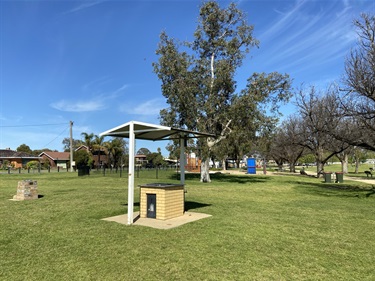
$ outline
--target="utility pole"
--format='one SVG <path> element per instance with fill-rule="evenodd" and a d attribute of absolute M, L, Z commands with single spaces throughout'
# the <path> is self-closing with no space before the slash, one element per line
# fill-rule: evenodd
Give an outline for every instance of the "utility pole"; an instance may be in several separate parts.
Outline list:
<path fill-rule="evenodd" d="M 70 172 L 73 172 L 73 132 L 72 134 L 73 121 L 70 121 Z"/>

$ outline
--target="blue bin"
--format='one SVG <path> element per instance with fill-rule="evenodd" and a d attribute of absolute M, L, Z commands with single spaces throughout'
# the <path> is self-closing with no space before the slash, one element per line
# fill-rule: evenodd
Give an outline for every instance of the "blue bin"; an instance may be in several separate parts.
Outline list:
<path fill-rule="evenodd" d="M 248 158 L 247 161 L 247 173 L 250 174 L 256 174 L 256 162 L 255 158 Z"/>

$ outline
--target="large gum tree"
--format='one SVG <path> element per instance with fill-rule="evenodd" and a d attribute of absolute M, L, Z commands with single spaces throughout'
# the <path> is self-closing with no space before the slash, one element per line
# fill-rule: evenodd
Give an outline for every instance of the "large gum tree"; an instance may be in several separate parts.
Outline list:
<path fill-rule="evenodd" d="M 216 134 L 218 138 L 199 142 L 199 151 L 202 159 L 201 170 L 201 182 L 210 182 L 209 171 L 210 149 L 227 135 L 230 130 L 230 118 L 228 114 L 236 87 L 234 78 L 236 70 L 241 66 L 243 60 L 251 48 L 259 43 L 253 36 L 253 27 L 247 23 L 246 16 L 233 2 L 223 9 L 213 0 L 202 4 L 200 8 L 197 27 L 194 36 L 193 42 L 181 42 L 168 36 L 165 31 L 160 34 L 160 42 L 156 52 L 159 57 L 158 62 L 153 64 L 154 70 L 161 82 L 162 93 L 168 102 L 168 107 L 160 111 L 161 124 Z"/>

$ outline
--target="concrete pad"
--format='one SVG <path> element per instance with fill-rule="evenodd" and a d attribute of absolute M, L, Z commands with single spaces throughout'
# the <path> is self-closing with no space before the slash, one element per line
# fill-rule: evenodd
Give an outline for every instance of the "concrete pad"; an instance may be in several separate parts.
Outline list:
<path fill-rule="evenodd" d="M 133 225 L 137 225 L 150 227 L 158 229 L 169 229 L 173 228 L 195 221 L 199 220 L 204 218 L 211 217 L 211 215 L 201 213 L 189 212 L 185 212 L 183 216 L 178 217 L 166 220 L 160 220 L 149 218 L 140 218 L 139 212 L 134 212 L 134 221 Z M 120 215 L 112 217 L 102 219 L 102 220 L 111 221 L 127 225 L 127 221 L 128 215 L 124 214 L 125 215 Z"/>

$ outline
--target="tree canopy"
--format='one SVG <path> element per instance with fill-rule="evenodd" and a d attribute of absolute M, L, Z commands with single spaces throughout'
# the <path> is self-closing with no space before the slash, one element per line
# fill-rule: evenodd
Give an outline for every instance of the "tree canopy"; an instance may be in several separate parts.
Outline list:
<path fill-rule="evenodd" d="M 344 88 L 341 98 L 341 105 L 348 127 L 345 133 L 334 131 L 336 137 L 346 141 L 351 144 L 362 147 L 369 150 L 375 151 L 375 15 L 366 14 L 362 14 L 360 19 L 355 20 L 354 24 L 357 29 L 358 43 L 356 47 L 352 49 L 345 63 L 345 73 L 343 79 Z"/>
<path fill-rule="evenodd" d="M 217 2 L 213 1 L 203 2 L 200 8 L 197 27 L 192 42 L 181 42 L 168 36 L 165 31 L 160 34 L 160 42 L 156 52 L 159 57 L 158 62 L 153 64 L 154 70 L 161 82 L 162 95 L 167 99 L 168 108 L 161 110 L 160 115 L 161 124 L 165 125 L 211 133 L 219 137 L 215 140 L 199 141 L 198 151 L 202 159 L 201 176 L 201 181 L 206 182 L 210 181 L 208 170 L 210 157 L 212 153 L 212 147 L 223 140 L 232 130 L 229 123 L 235 124 L 232 107 L 238 99 L 250 106 L 255 102 L 263 100 L 269 95 L 271 100 L 270 92 L 252 91 L 252 87 L 260 86 L 260 84 L 251 83 L 251 78 L 248 86 L 243 94 L 236 94 L 236 84 L 235 77 L 236 71 L 242 64 L 243 60 L 252 47 L 258 46 L 258 40 L 253 37 L 253 26 L 248 24 L 246 14 L 237 8 L 236 4 L 232 3 L 226 8 L 221 9 Z M 272 83 L 265 79 L 266 75 L 261 74 L 252 77 L 257 81 L 263 80 Z M 285 86 L 283 93 L 287 98 L 288 81 L 278 81 Z M 263 89 L 270 87 L 277 88 L 277 86 L 267 84 Z M 252 97 L 245 98 L 250 90 Z M 281 96 L 275 96 L 276 100 Z"/>

